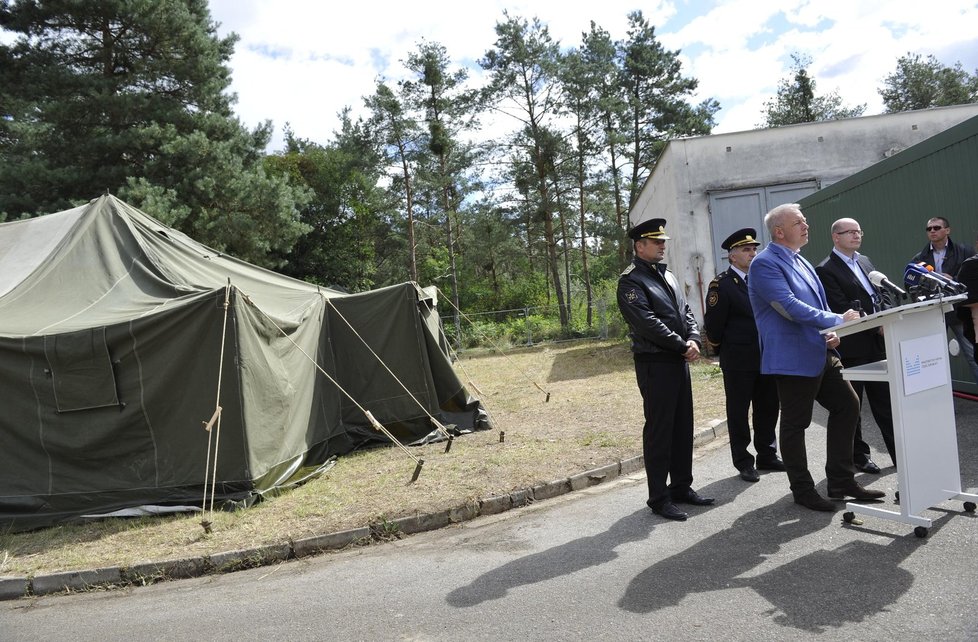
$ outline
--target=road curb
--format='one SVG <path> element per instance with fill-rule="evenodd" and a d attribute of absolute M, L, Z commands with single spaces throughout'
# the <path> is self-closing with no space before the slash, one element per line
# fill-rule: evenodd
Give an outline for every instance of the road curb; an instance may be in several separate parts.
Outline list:
<path fill-rule="evenodd" d="M 232 572 L 278 563 L 290 559 L 299 558 L 392 539 L 405 535 L 434 530 L 483 516 L 492 515 L 601 484 L 644 470 L 644 458 L 637 456 L 574 475 L 514 491 L 506 495 L 492 496 L 476 501 L 470 501 L 446 510 L 403 517 L 354 529 L 243 550 L 227 551 L 198 557 L 158 562 L 147 562 L 127 567 L 112 567 L 45 574 L 28 577 L 0 576 L 0 601 L 45 595 L 148 585 L 164 581 Z M 694 446 L 702 446 L 727 433 L 725 420 L 716 420 L 694 433 Z"/>

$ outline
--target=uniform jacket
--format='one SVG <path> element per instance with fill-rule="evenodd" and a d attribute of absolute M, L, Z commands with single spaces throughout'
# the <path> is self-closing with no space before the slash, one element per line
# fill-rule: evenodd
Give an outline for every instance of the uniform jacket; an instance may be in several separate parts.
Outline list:
<path fill-rule="evenodd" d="M 617 293 L 618 306 L 631 330 L 632 350 L 637 358 L 662 358 L 681 357 L 688 349 L 686 342 L 691 339 L 700 345 L 700 337 L 697 325 L 679 282 L 663 263 L 651 264 L 636 257 L 633 262 L 620 276 Z"/>
<path fill-rule="evenodd" d="M 888 294 L 873 286 L 881 305 L 876 306 L 872 298 L 846 263 L 834 251 L 816 267 L 816 271 L 824 288 L 830 310 L 839 314 L 856 307 L 854 301 L 859 301 L 862 311 L 868 314 L 891 307 Z M 849 363 L 856 365 L 885 359 L 885 350 L 882 334 L 876 328 L 844 337 L 837 349 L 845 365 Z M 857 253 L 856 257 L 857 263 L 867 277 L 875 268 L 869 258 Z"/>
<path fill-rule="evenodd" d="M 749 293 L 761 348 L 761 373 L 766 374 L 779 374 L 813 377 L 823 372 L 826 360 L 826 338 L 818 332 L 842 323 L 842 316 L 829 311 L 824 291 L 812 265 L 803 258 L 797 261 L 792 250 L 772 242 L 752 260 L 749 270 Z M 801 274 L 800 269 L 809 270 L 812 284 Z"/>
<path fill-rule="evenodd" d="M 721 369 L 735 371 L 760 371 L 760 348 L 757 331 L 750 302 L 747 283 L 731 268 L 715 276 L 709 285 L 704 320 L 704 328 L 709 344 L 719 353 Z"/>

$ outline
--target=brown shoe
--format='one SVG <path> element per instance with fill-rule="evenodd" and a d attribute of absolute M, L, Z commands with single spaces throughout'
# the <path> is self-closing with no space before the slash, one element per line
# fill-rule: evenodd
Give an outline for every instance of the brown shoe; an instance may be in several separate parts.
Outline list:
<path fill-rule="evenodd" d="M 843 499 L 848 496 L 858 500 L 876 500 L 885 496 L 885 492 L 876 490 L 864 488 L 854 481 L 853 481 L 839 488 L 828 487 L 828 496 L 833 499 Z"/>
<path fill-rule="evenodd" d="M 794 498 L 794 502 L 812 510 L 828 512 L 837 510 L 836 505 L 820 496 L 814 489 L 805 492 Z"/>

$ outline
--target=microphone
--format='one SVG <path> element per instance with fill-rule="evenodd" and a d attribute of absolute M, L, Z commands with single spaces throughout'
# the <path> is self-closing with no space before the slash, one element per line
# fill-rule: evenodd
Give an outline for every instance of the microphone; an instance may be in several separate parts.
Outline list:
<path fill-rule="evenodd" d="M 926 270 L 923 266 L 915 263 L 909 263 L 906 267 L 904 275 L 904 282 L 909 288 L 924 290 L 933 294 L 943 293 L 950 288 L 946 286 L 945 282 Z"/>
<path fill-rule="evenodd" d="M 900 296 L 905 296 L 907 295 L 906 291 L 902 289 L 888 279 L 883 273 L 874 270 L 867 275 L 870 282 L 876 287 L 884 287 L 890 290 Z"/>
<path fill-rule="evenodd" d="M 931 275 L 940 280 L 955 291 L 954 293 L 962 293 L 967 291 L 967 286 L 947 277 L 943 274 L 936 271 L 934 267 L 928 264 L 923 263 L 919 263 L 919 265 L 928 271 Z"/>

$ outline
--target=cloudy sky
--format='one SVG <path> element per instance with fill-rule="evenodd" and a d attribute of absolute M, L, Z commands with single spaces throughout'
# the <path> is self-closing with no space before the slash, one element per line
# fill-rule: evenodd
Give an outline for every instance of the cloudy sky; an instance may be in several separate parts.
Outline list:
<path fill-rule="evenodd" d="M 345 105 L 362 114 L 363 97 L 372 93 L 376 79 L 398 80 L 405 74 L 401 63 L 422 39 L 442 44 L 456 63 L 469 66 L 475 81 L 480 75 L 476 61 L 495 43 L 494 27 L 507 9 L 511 16 L 536 17 L 549 26 L 551 36 L 567 48 L 578 46 L 592 20 L 617 38 L 624 38 L 628 12 L 641 9 L 666 49 L 681 50 L 684 74 L 700 80 L 696 102 L 711 96 L 721 103 L 716 133 L 751 129 L 762 120 L 762 103 L 775 95 L 778 81 L 788 75 L 793 51 L 809 55 L 819 94 L 838 91 L 848 105 L 867 103 L 867 115 L 883 111 L 877 90 L 885 76 L 895 70 L 897 58 L 910 52 L 935 55 L 945 65 L 961 62 L 969 74 L 978 70 L 978 2 L 962 0 L 713 0 L 602 0 L 594 3 L 569 0 L 504 1 L 416 0 L 412 2 L 369 1 L 334 3 L 308 0 L 210 0 L 212 14 L 222 36 L 232 31 L 241 36 L 231 63 L 238 115 L 248 127 L 272 119 L 276 130 L 271 149 L 279 149 L 287 122 L 299 137 L 327 143 L 338 126 L 337 114 Z"/>

